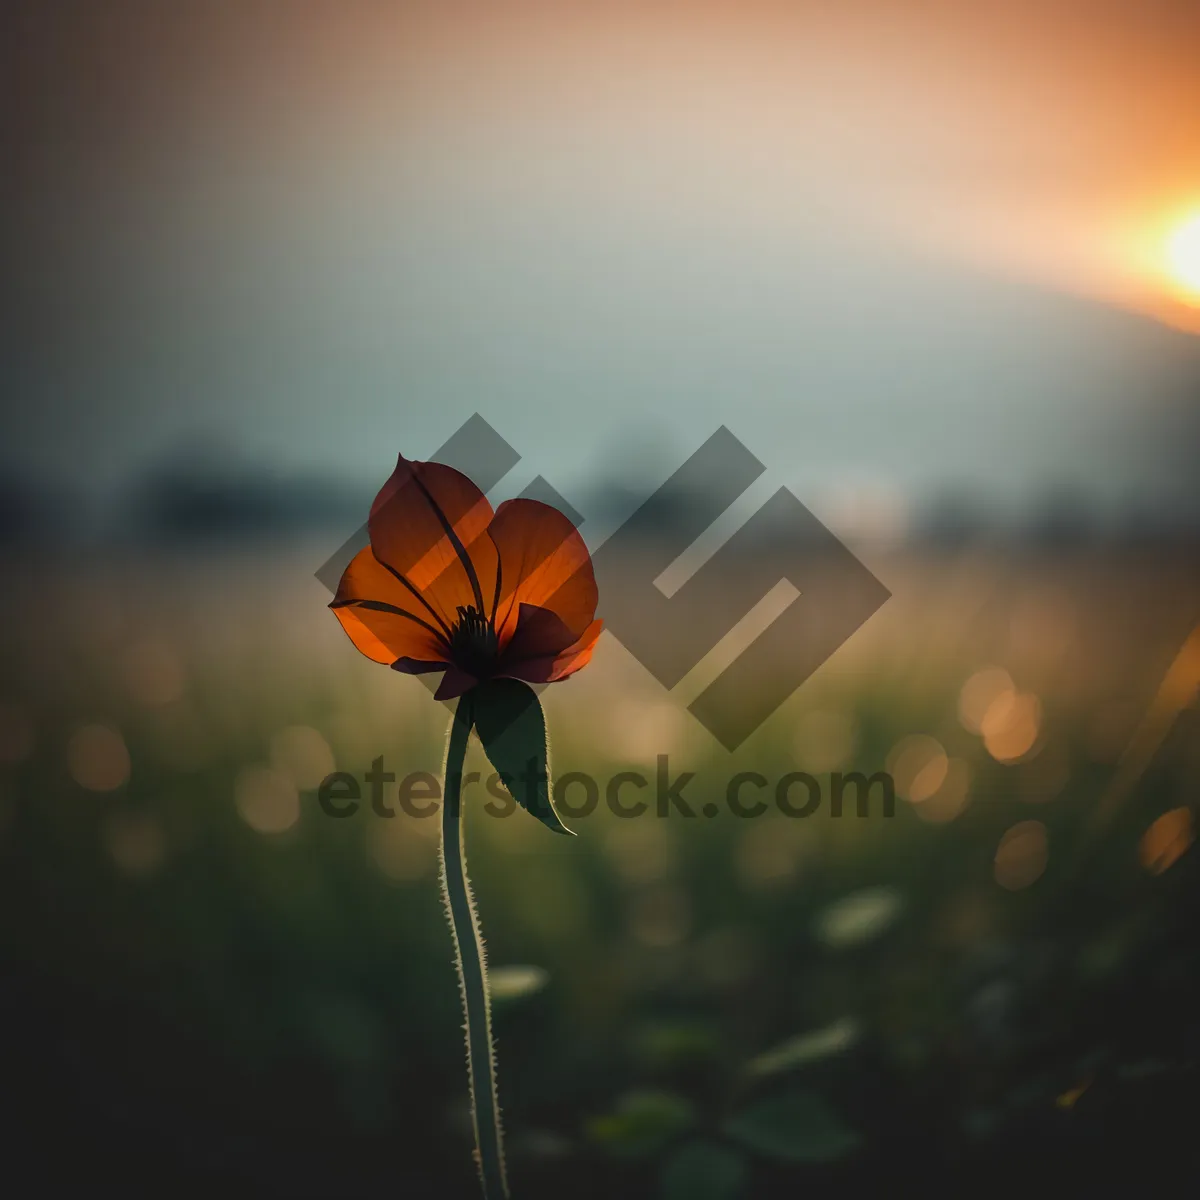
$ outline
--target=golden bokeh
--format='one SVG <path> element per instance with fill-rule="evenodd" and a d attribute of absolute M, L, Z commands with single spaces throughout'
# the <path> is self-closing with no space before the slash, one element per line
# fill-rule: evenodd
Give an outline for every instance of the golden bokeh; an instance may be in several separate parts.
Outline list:
<path fill-rule="evenodd" d="M 966 761 L 960 758 L 951 758 L 947 760 L 942 782 L 934 792 L 919 802 L 914 802 L 914 810 L 921 819 L 934 824 L 942 824 L 953 820 L 963 811 L 969 798 L 970 770 Z"/>
<path fill-rule="evenodd" d="M 1195 838 L 1194 821 L 1189 808 L 1179 807 L 1164 813 L 1155 820 L 1142 836 L 1139 847 L 1139 858 L 1143 867 L 1155 874 L 1161 874 L 1171 867 L 1193 844 Z"/>
<path fill-rule="evenodd" d="M 1027 820 L 1018 823 L 1005 832 L 997 848 L 994 861 L 994 876 L 997 883 L 1008 890 L 1018 890 L 1028 887 L 1039 879 L 1046 869 L 1049 849 L 1047 829 L 1041 821 Z"/>
<path fill-rule="evenodd" d="M 893 747 L 887 759 L 888 770 L 893 778 L 897 795 L 915 804 L 920 804 L 935 795 L 945 782 L 949 768 L 949 760 L 943 747 L 935 738 L 924 734 L 916 734 L 904 738 Z"/>
<path fill-rule="evenodd" d="M 1042 723 L 1042 709 L 1040 699 L 1032 693 L 1007 693 L 995 698 L 984 716 L 980 730 L 988 753 L 999 762 L 1008 763 L 1020 761 L 1036 747 Z"/>
<path fill-rule="evenodd" d="M 1015 684 L 1007 671 L 999 667 L 987 667 L 973 674 L 964 684 L 960 692 L 958 708 L 960 721 L 967 730 L 977 734 L 981 732 L 983 722 L 989 710 L 1003 696 L 1015 693 Z"/>
<path fill-rule="evenodd" d="M 67 746 L 67 765 L 72 778 L 81 786 L 91 791 L 106 792 L 116 790 L 128 781 L 131 768 L 130 757 L 123 737 L 115 728 L 101 724 L 89 724 L 75 731 Z"/>
<path fill-rule="evenodd" d="M 234 789 L 236 806 L 243 820 L 258 833 L 277 834 L 285 832 L 297 822 L 300 812 L 299 796 L 295 784 L 289 778 L 278 771 L 264 766 L 245 767 L 238 775 Z"/>
<path fill-rule="evenodd" d="M 299 790 L 312 790 L 318 788 L 322 781 L 336 770 L 334 755 L 323 735 L 315 729 L 304 726 L 291 726 L 280 731 L 271 739 L 270 752 L 271 765 L 275 770 L 289 778 Z"/>

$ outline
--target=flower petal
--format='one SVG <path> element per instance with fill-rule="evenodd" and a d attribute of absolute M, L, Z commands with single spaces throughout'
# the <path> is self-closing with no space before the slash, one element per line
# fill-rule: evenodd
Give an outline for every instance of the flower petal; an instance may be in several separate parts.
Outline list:
<path fill-rule="evenodd" d="M 445 661 L 420 660 L 405 656 L 397 659 L 390 664 L 392 669 L 404 674 L 418 675 L 427 674 L 445 670 L 448 665 Z"/>
<path fill-rule="evenodd" d="M 557 614 L 549 609 L 521 602 L 518 607 L 518 615 L 514 631 L 503 651 L 502 663 L 515 663 L 525 660 L 557 657 L 576 641 L 576 637 Z"/>
<path fill-rule="evenodd" d="M 415 598 L 376 559 L 370 547 L 366 547 L 356 555 L 344 572 L 334 599 L 330 605 L 346 633 L 362 653 L 374 661 L 389 664 L 400 658 L 444 662 L 448 657 L 448 648 L 444 637 Z"/>
<path fill-rule="evenodd" d="M 558 681 L 580 670 L 590 661 L 603 625 L 602 620 L 596 620 L 575 643 L 557 655 L 516 661 L 502 669 L 502 674 L 531 683 L 545 683 Z"/>
<path fill-rule="evenodd" d="M 478 487 L 465 475 L 441 463 L 411 462 L 400 455 L 394 472 L 374 500 L 367 525 L 372 546 L 379 562 L 394 574 L 415 603 L 448 629 L 456 623 L 458 606 L 472 606 L 488 612 L 495 592 L 496 550 L 485 533 L 493 517 L 492 507 Z"/>
<path fill-rule="evenodd" d="M 455 666 L 451 664 L 446 671 L 433 697 L 438 701 L 456 698 L 475 686 L 478 682 L 477 678 Z"/>
<path fill-rule="evenodd" d="M 553 507 L 534 500 L 522 498 L 502 503 L 487 530 L 500 558 L 500 594 L 495 613 L 496 628 L 502 650 L 517 630 L 521 605 L 531 605 L 554 612 L 575 638 L 583 634 L 593 619 L 597 601 L 597 591 L 591 559 L 583 539 L 566 516 Z"/>
<path fill-rule="evenodd" d="M 595 620 L 588 628 L 575 644 L 558 656 L 550 680 L 558 681 L 580 670 L 590 662 L 603 627 L 603 620 Z"/>

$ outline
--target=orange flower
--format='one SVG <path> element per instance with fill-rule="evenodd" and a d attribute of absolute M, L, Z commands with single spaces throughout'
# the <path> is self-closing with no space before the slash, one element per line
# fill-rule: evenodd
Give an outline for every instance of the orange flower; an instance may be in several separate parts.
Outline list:
<path fill-rule="evenodd" d="M 372 503 L 368 525 L 370 544 L 348 565 L 330 606 L 356 647 L 369 658 L 410 675 L 444 671 L 436 699 L 456 698 L 483 680 L 505 676 L 536 684 L 561 680 L 582 668 L 590 660 L 603 623 L 594 617 L 598 594 L 591 559 L 583 540 L 567 518 L 551 506 L 529 499 L 506 500 L 495 512 L 481 491 L 462 473 L 440 463 L 407 461 L 401 454 L 394 472 Z"/>

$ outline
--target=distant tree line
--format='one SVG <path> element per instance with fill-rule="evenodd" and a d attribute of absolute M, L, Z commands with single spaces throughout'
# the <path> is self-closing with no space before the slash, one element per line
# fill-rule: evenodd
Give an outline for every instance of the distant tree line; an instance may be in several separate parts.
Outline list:
<path fill-rule="evenodd" d="M 16 469 L 0 467 L 0 544 L 10 546 L 78 535 L 84 527 L 125 540 L 174 543 L 295 535 L 326 530 L 345 536 L 363 523 L 376 487 L 315 472 L 286 474 L 252 465 L 194 459 L 160 463 L 133 481 L 106 512 L 80 514 L 80 503 L 52 483 Z M 905 533 L 909 541 L 946 550 L 976 545 L 1014 545 L 1051 550 L 1074 546 L 1145 545 L 1200 540 L 1200 508 L 1164 510 L 1128 508 L 1105 514 L 1067 492 L 1048 495 L 1017 518 L 998 512 L 969 490 L 947 493 L 920 511 Z M 611 528 L 629 518 L 642 500 L 619 485 L 601 485 L 589 494 L 586 526 Z M 659 506 L 646 536 L 666 535 L 690 525 L 688 504 L 682 501 L 673 508 Z M 782 538 L 794 542 L 795 529 L 766 527 L 759 541 L 765 550 Z"/>

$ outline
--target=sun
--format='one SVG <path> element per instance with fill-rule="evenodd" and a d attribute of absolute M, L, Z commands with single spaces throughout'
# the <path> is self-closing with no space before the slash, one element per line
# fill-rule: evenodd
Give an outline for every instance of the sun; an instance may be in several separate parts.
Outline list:
<path fill-rule="evenodd" d="M 1177 229 L 1170 239 L 1167 248 L 1170 270 L 1176 281 L 1192 296 L 1200 301 L 1200 214 L 1196 214 Z"/>

